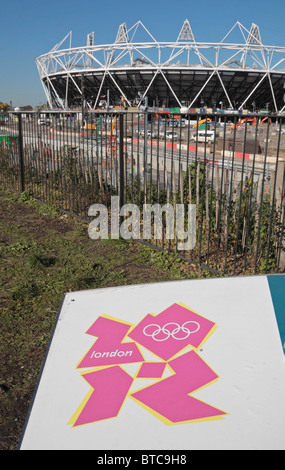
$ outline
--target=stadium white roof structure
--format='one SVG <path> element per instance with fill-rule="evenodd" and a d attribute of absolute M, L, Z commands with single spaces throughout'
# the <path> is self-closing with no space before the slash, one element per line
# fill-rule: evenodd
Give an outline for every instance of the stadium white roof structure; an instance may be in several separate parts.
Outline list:
<path fill-rule="evenodd" d="M 283 112 L 285 108 L 284 96 L 285 72 L 285 47 L 263 45 L 259 28 L 254 22 L 248 30 L 240 22 L 236 22 L 220 42 L 201 42 L 196 40 L 190 23 L 186 18 L 175 42 L 158 42 L 140 20 L 128 29 L 125 23 L 120 24 L 114 44 L 95 45 L 93 32 L 88 34 L 86 45 L 79 47 L 71 47 L 72 32 L 68 33 L 51 51 L 37 58 L 36 62 L 47 100 L 51 108 L 57 107 L 67 109 L 80 106 L 84 102 L 89 109 L 95 109 L 104 95 L 108 92 L 113 104 L 122 98 L 128 106 L 143 100 L 147 95 L 149 106 L 181 107 L 185 104 L 190 107 L 225 107 L 239 109 L 262 108 L 266 106 L 273 112 Z M 144 40 L 139 40 L 143 34 Z"/>

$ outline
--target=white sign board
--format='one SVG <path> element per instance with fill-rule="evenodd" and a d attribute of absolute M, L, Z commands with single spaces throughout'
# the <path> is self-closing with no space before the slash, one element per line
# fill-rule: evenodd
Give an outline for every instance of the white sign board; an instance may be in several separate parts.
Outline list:
<path fill-rule="evenodd" d="M 68 293 L 64 297 L 36 391 L 19 446 L 20 449 L 51 450 L 89 449 L 93 450 L 154 449 L 166 450 L 285 449 L 285 362 L 275 309 L 267 276 L 249 277 L 176 281 L 163 283 L 128 286 Z"/>

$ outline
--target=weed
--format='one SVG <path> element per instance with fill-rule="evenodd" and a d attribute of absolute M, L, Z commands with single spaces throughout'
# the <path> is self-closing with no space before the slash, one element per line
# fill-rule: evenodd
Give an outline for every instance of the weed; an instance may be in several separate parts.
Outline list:
<path fill-rule="evenodd" d="M 17 241 L 9 246 L 9 251 L 16 253 L 21 253 L 26 251 L 30 249 L 33 245 L 33 243 L 29 241 L 23 241 L 25 242 L 19 241 Z"/>
<path fill-rule="evenodd" d="M 25 191 L 21 193 L 18 200 L 21 203 L 29 203 L 33 202 L 34 199 L 32 195 L 29 191 Z"/>
<path fill-rule="evenodd" d="M 22 302 L 24 301 L 28 301 L 39 295 L 40 291 L 40 290 L 38 286 L 35 282 L 31 282 L 25 281 L 16 286 L 12 289 L 12 298 L 13 300 Z"/>
<path fill-rule="evenodd" d="M 54 265 L 56 260 L 56 257 L 44 255 L 40 253 L 32 253 L 28 258 L 28 263 L 29 263 L 31 267 L 38 267 L 36 266 L 45 267 L 49 267 Z"/>

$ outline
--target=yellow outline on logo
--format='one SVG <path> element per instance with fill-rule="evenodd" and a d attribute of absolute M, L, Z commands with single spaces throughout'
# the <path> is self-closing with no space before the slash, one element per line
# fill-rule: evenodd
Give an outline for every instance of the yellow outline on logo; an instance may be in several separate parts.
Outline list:
<path fill-rule="evenodd" d="M 91 370 L 83 372 L 80 374 L 87 384 L 91 387 L 89 391 L 82 401 L 79 406 L 70 419 L 67 424 L 72 426 L 73 428 L 76 421 L 80 415 L 82 411 L 86 405 L 91 396 L 95 390 L 87 381 L 83 375 L 86 375 L 90 373 L 96 372 L 100 369 L 98 367 Z M 86 425 L 99 422 L 117 418 L 120 413 L 123 406 L 128 396 L 128 393 L 127 393 L 116 416 L 113 416 L 109 418 L 105 418 L 100 420 L 92 421 L 76 426 L 77 427 L 85 426 Z M 120 367 L 132 380 L 130 387 L 133 385 L 134 379 L 131 375 L 126 372 L 120 365 L 112 365 L 108 366 L 99 367 L 102 368 Z"/>
<path fill-rule="evenodd" d="M 222 413 L 214 417 L 203 418 L 178 422 L 173 422 L 146 405 L 144 404 L 134 397 L 132 395 L 151 386 L 166 380 L 170 377 L 166 377 L 157 380 L 154 384 L 143 387 L 133 392 L 129 392 L 128 396 L 143 408 L 145 409 L 165 424 L 170 425 L 185 424 L 189 423 L 207 421 L 211 421 L 220 419 L 224 419 L 224 416 L 230 414 L 222 410 L 215 407 L 217 409 Z M 218 381 L 220 377 L 218 375 L 198 353 L 195 351 L 196 353 L 205 364 L 217 375 L 216 379 L 215 379 L 200 387 L 187 394 L 187 396 L 192 396 L 192 394 L 197 392 L 209 386 Z M 209 406 L 214 407 L 214 405 L 208 403 L 198 399 L 196 397 L 192 397 L 196 400 Z M 172 372 L 172 376 L 176 374 L 170 365 L 167 362 L 166 365 L 171 372 Z"/>

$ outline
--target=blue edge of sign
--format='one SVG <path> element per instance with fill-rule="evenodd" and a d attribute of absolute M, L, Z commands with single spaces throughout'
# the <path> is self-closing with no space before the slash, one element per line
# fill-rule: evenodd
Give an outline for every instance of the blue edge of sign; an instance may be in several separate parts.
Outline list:
<path fill-rule="evenodd" d="M 285 275 L 282 274 L 278 275 L 271 275 L 267 276 L 269 286 L 271 294 L 273 304 L 275 311 L 278 326 L 282 344 L 284 353 L 285 355 Z"/>

